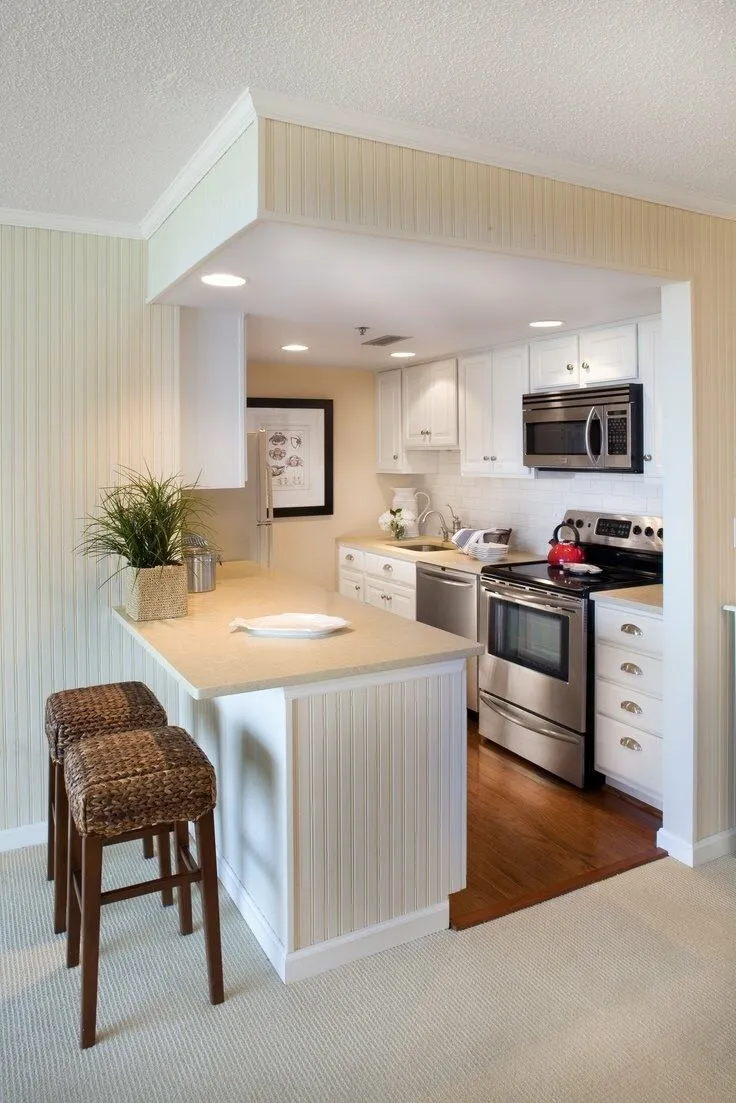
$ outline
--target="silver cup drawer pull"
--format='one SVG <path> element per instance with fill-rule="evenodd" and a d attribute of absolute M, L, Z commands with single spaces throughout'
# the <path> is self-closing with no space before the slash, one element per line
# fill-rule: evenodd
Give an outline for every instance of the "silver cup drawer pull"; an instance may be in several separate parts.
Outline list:
<path fill-rule="evenodd" d="M 345 555 L 345 559 L 348 563 L 354 561 L 354 555 L 351 553 L 349 553 Z"/>
<path fill-rule="evenodd" d="M 643 670 L 636 664 L 628 661 L 621 664 L 620 669 L 621 671 L 634 676 L 643 676 Z"/>
<path fill-rule="evenodd" d="M 393 567 L 392 565 L 388 563 L 384 563 L 383 566 L 383 570 L 387 572 L 391 572 L 393 571 Z"/>
<path fill-rule="evenodd" d="M 625 634 L 642 637 L 644 633 L 640 627 L 632 623 L 627 622 L 621 625 L 620 631 Z"/>
<path fill-rule="evenodd" d="M 621 709 L 631 714 L 642 715 L 643 710 L 636 702 L 629 700 L 623 700 L 620 704 Z"/>
<path fill-rule="evenodd" d="M 620 738 L 619 742 L 621 746 L 629 750 L 636 752 L 642 752 L 642 747 L 640 743 L 632 737 L 627 736 Z"/>

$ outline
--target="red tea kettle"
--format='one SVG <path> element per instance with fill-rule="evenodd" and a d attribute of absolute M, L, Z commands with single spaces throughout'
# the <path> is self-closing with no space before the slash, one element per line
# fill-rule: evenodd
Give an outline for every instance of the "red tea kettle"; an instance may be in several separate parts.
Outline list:
<path fill-rule="evenodd" d="M 551 547 L 546 560 L 551 564 L 559 567 L 566 563 L 574 563 L 583 562 L 585 558 L 584 548 L 581 544 L 577 528 L 562 522 L 554 530 L 552 538 L 549 542 Z M 571 529 L 574 541 L 558 541 L 558 535 L 563 528 Z"/>

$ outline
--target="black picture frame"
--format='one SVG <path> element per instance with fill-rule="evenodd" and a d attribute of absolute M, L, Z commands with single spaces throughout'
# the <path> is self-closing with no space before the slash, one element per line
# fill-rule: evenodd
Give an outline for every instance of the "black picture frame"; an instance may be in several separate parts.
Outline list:
<path fill-rule="evenodd" d="M 249 432 L 261 428 L 284 437 L 284 447 L 278 443 L 268 451 L 289 451 L 289 441 L 299 441 L 299 447 L 292 456 L 284 455 L 285 465 L 276 460 L 272 462 L 274 518 L 288 518 L 332 515 L 334 510 L 333 435 L 333 399 L 273 398 L 248 398 L 247 403 L 247 425 Z M 289 463 L 292 459 L 299 466 L 309 466 L 310 486 L 302 488 L 278 485 L 280 479 L 288 479 Z M 298 426 L 292 433 L 285 432 L 287 428 Z M 310 499 L 299 505 L 300 496 Z M 303 446 L 306 454 L 302 457 L 298 453 Z"/>

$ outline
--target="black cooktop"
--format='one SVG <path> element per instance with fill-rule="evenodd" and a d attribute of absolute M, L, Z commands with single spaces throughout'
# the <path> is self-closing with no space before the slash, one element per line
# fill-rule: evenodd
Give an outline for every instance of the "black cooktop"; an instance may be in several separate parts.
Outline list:
<path fill-rule="evenodd" d="M 661 582 L 661 572 L 656 569 L 644 570 L 613 566 L 603 566 L 599 574 L 576 574 L 559 567 L 549 565 L 545 560 L 528 563 L 491 565 L 481 568 L 481 577 L 501 580 L 583 596 L 593 592 Z"/>

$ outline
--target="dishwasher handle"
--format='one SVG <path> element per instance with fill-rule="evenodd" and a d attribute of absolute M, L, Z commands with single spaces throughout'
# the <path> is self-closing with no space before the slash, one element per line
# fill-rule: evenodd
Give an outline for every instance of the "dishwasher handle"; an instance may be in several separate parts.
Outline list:
<path fill-rule="evenodd" d="M 427 568 L 422 565 L 417 568 L 418 575 L 437 579 L 446 584 L 473 589 L 476 585 L 476 579 L 463 577 L 461 572 L 455 573 L 450 571 Z"/>

